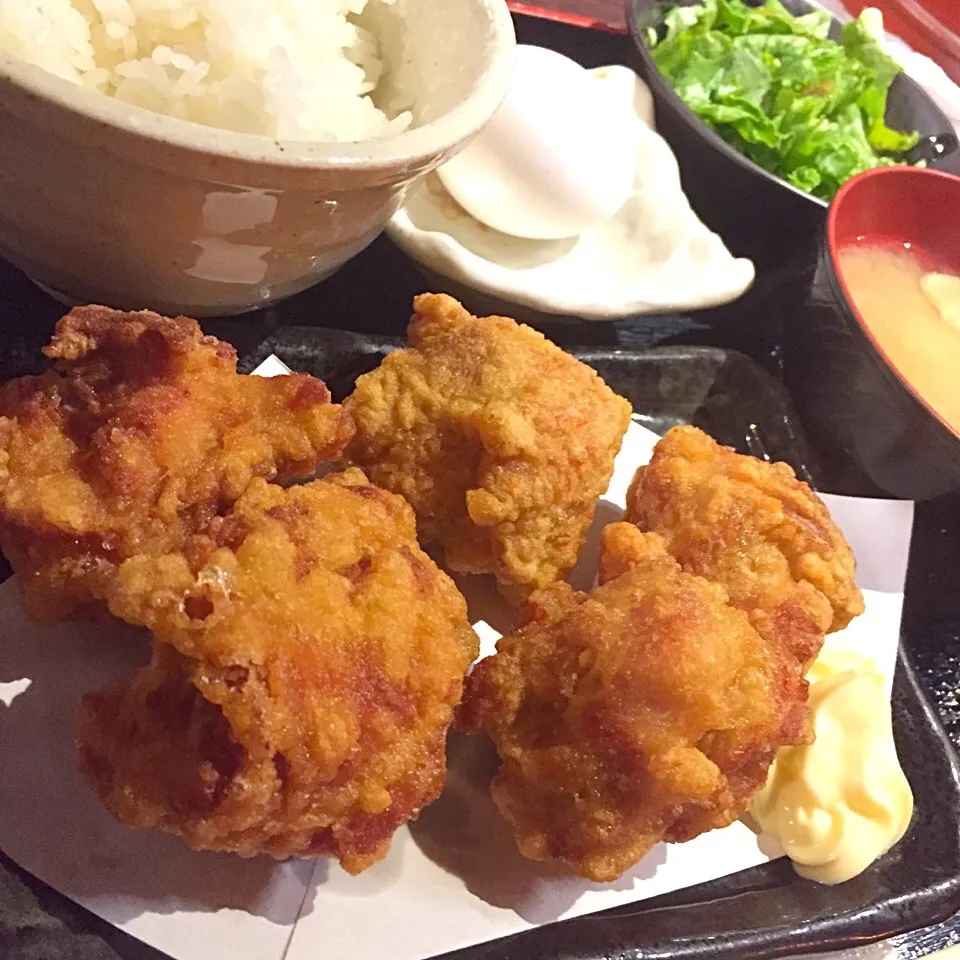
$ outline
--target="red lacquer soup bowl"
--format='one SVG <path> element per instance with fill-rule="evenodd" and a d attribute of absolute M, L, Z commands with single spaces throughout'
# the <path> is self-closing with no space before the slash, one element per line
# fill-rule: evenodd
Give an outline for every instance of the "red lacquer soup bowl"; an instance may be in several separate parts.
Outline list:
<path fill-rule="evenodd" d="M 867 492 L 921 500 L 960 490 L 960 434 L 935 411 L 924 396 L 922 383 L 907 383 L 860 315 L 838 267 L 838 252 L 851 244 L 901 249 L 921 258 L 925 264 L 960 275 L 960 176 L 918 168 L 892 167 L 870 170 L 845 184 L 830 207 L 815 271 L 806 301 L 789 321 L 785 344 L 785 374 L 808 431 L 819 440 L 834 467 L 850 464 L 852 475 L 866 479 Z M 956 389 L 960 392 L 960 368 L 956 373 Z M 895 322 L 911 324 L 910 315 Z"/>

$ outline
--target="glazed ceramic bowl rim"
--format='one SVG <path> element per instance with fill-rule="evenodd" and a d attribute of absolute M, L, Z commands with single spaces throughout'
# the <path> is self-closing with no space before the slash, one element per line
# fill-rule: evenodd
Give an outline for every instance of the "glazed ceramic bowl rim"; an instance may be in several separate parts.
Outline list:
<path fill-rule="evenodd" d="M 13 54 L 0 51 L 0 89 L 6 83 L 65 112 L 140 139 L 178 148 L 187 152 L 273 166 L 331 170 L 366 170 L 389 167 L 441 153 L 469 137 L 492 116 L 505 96 L 512 73 L 515 34 L 511 16 L 504 0 L 469 0 L 487 15 L 490 42 L 485 57 L 486 63 L 466 99 L 434 120 L 391 137 L 350 142 L 283 141 L 260 135 L 238 133 L 179 119 L 130 105 L 66 80 Z"/>
<path fill-rule="evenodd" d="M 858 328 L 886 370 L 939 425 L 959 442 L 960 430 L 950 425 L 906 378 L 892 361 L 862 317 L 839 268 L 836 256 L 839 245 L 837 222 L 840 210 L 847 196 L 864 182 L 879 177 L 893 178 L 914 177 L 935 177 L 954 184 L 960 209 L 960 177 L 945 171 L 906 166 L 874 168 L 855 176 L 842 185 L 830 206 L 825 227 L 825 255 L 830 268 L 828 272 L 832 286 L 847 313 L 855 319 Z"/>

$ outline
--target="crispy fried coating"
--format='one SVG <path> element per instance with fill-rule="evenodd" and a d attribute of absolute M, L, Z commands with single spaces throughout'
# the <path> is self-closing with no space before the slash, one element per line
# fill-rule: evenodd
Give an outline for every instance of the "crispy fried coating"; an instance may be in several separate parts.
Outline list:
<path fill-rule="evenodd" d="M 182 552 L 124 562 L 106 594 L 112 614 L 154 631 L 153 659 L 141 672 L 83 700 L 77 725 L 80 766 L 110 812 L 129 825 L 161 829 L 183 837 L 192 847 L 250 855 L 335 857 L 354 874 L 386 855 L 393 832 L 438 796 L 445 778 L 445 738 L 467 669 L 477 653 L 477 639 L 467 622 L 466 603 L 448 577 L 418 548 L 412 509 L 398 497 L 369 485 L 360 470 L 354 470 L 286 490 L 255 479 L 228 515 L 213 521 L 208 532 L 191 539 Z"/>
<path fill-rule="evenodd" d="M 750 797 L 762 785 L 776 749 L 804 739 L 807 687 L 797 660 L 787 650 L 764 640 L 751 626 L 745 614 L 729 605 L 724 588 L 682 571 L 665 550 L 663 540 L 625 523 L 609 526 L 604 533 L 602 585 L 588 596 L 561 583 L 534 594 L 525 609 L 525 626 L 499 642 L 497 654 L 480 662 L 471 674 L 458 724 L 468 731 L 484 730 L 492 737 L 502 761 L 491 787 L 495 802 L 514 831 L 520 851 L 531 860 L 564 860 L 577 874 L 595 881 L 612 881 L 631 868 L 659 841 L 682 842 L 732 822 L 746 810 Z"/>
<path fill-rule="evenodd" d="M 18 379 L 0 389 L 0 548 L 18 573 L 25 605 L 33 617 L 55 620 L 79 613 L 103 594 L 119 563 L 131 556 L 174 549 L 237 498 L 253 477 L 288 479 L 310 475 L 321 461 L 339 455 L 352 435 L 352 422 L 320 381 L 302 373 L 270 379 L 237 375 L 235 351 L 230 345 L 204 335 L 194 319 L 163 317 L 150 312 L 124 313 L 101 307 L 77 308 L 59 322 L 46 354 L 58 363 L 43 376 Z"/>
<path fill-rule="evenodd" d="M 755 627 L 765 635 L 784 639 L 803 663 L 810 665 L 820 650 L 824 633 L 841 629 L 864 610 L 862 595 L 855 584 L 855 561 L 852 551 L 821 501 L 787 464 L 765 462 L 724 448 L 695 427 L 676 427 L 659 442 L 649 465 L 639 469 L 628 492 L 626 518 L 643 530 L 663 535 L 669 551 L 685 570 L 723 584 L 733 604 L 748 613 Z"/>
<path fill-rule="evenodd" d="M 418 296 L 408 333 L 410 348 L 388 356 L 377 370 L 360 378 L 354 393 L 344 404 L 357 422 L 357 434 L 346 455 L 379 485 L 404 496 L 416 509 L 421 537 L 442 546 L 447 566 L 462 573 L 493 573 L 501 584 L 520 594 L 563 578 L 575 564 L 598 498 L 607 487 L 631 411 L 627 401 L 613 393 L 592 369 L 566 354 L 534 330 L 503 317 L 475 318 L 447 295 Z"/>

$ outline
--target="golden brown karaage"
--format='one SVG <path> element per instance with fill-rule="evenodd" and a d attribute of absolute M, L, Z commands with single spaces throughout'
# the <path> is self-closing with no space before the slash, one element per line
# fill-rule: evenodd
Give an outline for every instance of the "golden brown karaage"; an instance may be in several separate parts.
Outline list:
<path fill-rule="evenodd" d="M 503 317 L 475 318 L 447 295 L 418 296 L 408 333 L 410 349 L 392 353 L 378 369 L 360 378 L 345 406 L 356 420 L 357 434 L 346 455 L 378 485 L 404 496 L 415 508 L 422 539 L 442 546 L 447 566 L 460 573 L 492 573 L 507 589 L 521 594 L 563 578 L 575 564 L 598 497 L 606 490 L 631 411 L 628 402 L 611 391 L 593 370 L 557 348 L 536 331 Z"/>
<path fill-rule="evenodd" d="M 760 633 L 787 642 L 801 661 L 808 666 L 819 652 L 824 633 L 841 629 L 863 611 L 863 598 L 855 583 L 855 557 L 821 500 L 784 463 L 769 463 L 733 452 L 694 427 L 679 427 L 669 431 L 658 444 L 649 465 L 638 470 L 628 493 L 626 518 L 643 530 L 663 535 L 668 550 L 685 570 L 724 585 L 733 604 L 747 613 Z"/>
<path fill-rule="evenodd" d="M 780 746 L 801 741 L 805 735 L 807 686 L 799 663 L 787 650 L 759 636 L 744 613 L 728 605 L 724 588 L 682 571 L 656 535 L 643 534 L 630 524 L 615 524 L 604 531 L 602 586 L 587 596 L 561 583 L 534 594 L 525 610 L 525 626 L 499 642 L 497 654 L 480 662 L 471 674 L 458 724 L 467 731 L 485 730 L 493 740 L 503 763 L 492 784 L 493 799 L 514 830 L 521 853 L 534 860 L 564 860 L 580 875 L 596 881 L 612 881 L 636 864 L 658 841 L 686 841 L 730 823 L 746 810 L 750 796 L 762 785 L 774 753 Z"/>
<path fill-rule="evenodd" d="M 58 324 L 46 354 L 58 363 L 43 376 L 18 379 L 0 389 L 0 548 L 18 573 L 27 612 L 40 619 L 57 619 L 76 614 L 102 596 L 119 563 L 131 556 L 176 549 L 186 538 L 228 507 L 255 477 L 286 479 L 310 475 L 321 461 L 338 456 L 354 432 L 348 415 L 333 403 L 323 382 L 302 373 L 267 379 L 236 374 L 236 353 L 230 345 L 204 335 L 194 319 L 166 318 L 150 312 L 123 313 L 100 307 L 76 308 Z"/>
<path fill-rule="evenodd" d="M 207 533 L 189 540 L 182 552 L 124 562 L 106 594 L 112 614 L 154 631 L 153 661 L 137 675 L 83 699 L 77 737 L 81 768 L 111 812 L 129 825 L 159 828 L 181 836 L 193 847 L 252 855 L 336 857 L 349 872 L 358 873 L 385 855 L 393 832 L 438 796 L 445 778 L 445 738 L 467 669 L 477 652 L 477 639 L 467 622 L 465 602 L 452 583 L 417 546 L 413 511 L 402 499 L 370 485 L 358 469 L 285 490 L 256 479 L 227 516 L 213 520 Z"/>

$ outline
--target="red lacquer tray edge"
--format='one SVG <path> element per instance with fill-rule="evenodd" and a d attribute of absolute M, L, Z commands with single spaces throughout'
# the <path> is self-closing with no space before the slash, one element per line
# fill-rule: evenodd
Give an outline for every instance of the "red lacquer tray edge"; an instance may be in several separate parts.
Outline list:
<path fill-rule="evenodd" d="M 625 23 L 621 21 L 612 21 L 587 14 L 575 13 L 512 0 L 508 0 L 508 7 L 515 14 L 549 20 L 584 29 L 594 29 L 614 33 L 623 34 L 627 33 L 627 28 Z"/>

